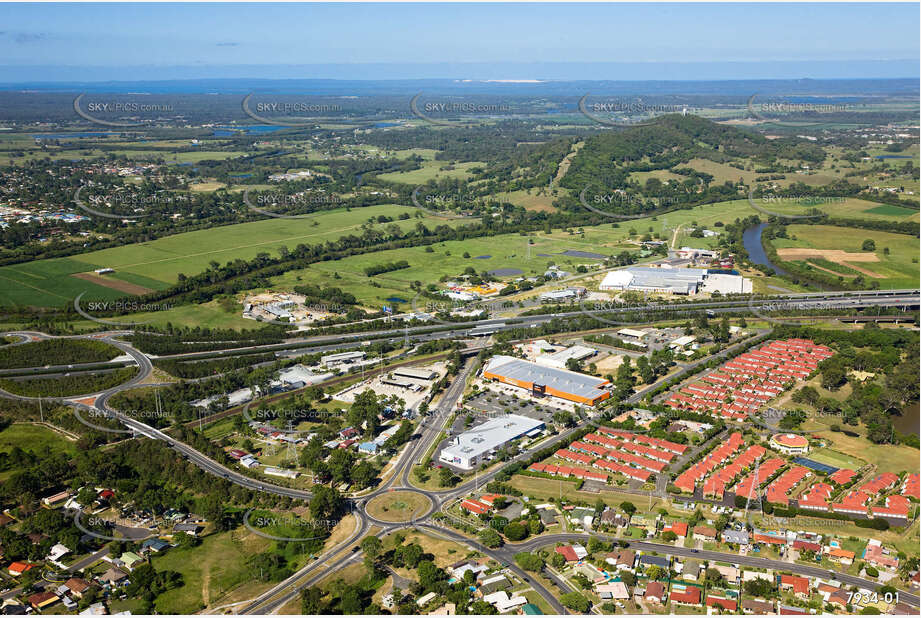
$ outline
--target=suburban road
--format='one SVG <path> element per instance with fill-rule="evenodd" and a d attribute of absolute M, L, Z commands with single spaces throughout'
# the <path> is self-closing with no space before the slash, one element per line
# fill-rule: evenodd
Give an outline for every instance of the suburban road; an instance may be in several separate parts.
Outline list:
<path fill-rule="evenodd" d="M 601 533 L 586 534 L 582 533 L 542 535 L 520 543 L 507 545 L 517 552 L 525 551 L 530 552 L 560 542 L 567 543 L 575 541 L 587 542 L 591 537 L 617 542 L 625 542 L 632 549 L 701 560 L 728 562 L 737 565 L 769 569 L 777 571 L 788 571 L 802 575 L 835 580 L 863 589 L 875 590 L 883 585 L 879 582 L 821 568 L 778 560 L 706 550 L 698 550 L 670 545 L 630 539 L 624 539 Z M 917 608 L 921 602 L 918 595 L 900 589 L 899 599 Z"/>

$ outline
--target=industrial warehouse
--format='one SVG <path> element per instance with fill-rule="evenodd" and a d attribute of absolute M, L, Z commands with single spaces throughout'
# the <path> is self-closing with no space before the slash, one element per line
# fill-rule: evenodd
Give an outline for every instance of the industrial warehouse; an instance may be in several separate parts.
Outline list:
<path fill-rule="evenodd" d="M 692 295 L 701 292 L 707 293 L 736 294 L 752 292 L 752 283 L 750 279 L 736 275 L 696 268 L 669 268 L 631 267 L 621 270 L 610 271 L 604 278 L 600 285 L 600 290 L 627 290 L 657 293 Z"/>
<path fill-rule="evenodd" d="M 611 393 L 604 388 L 610 384 L 607 380 L 554 367 L 545 366 L 506 355 L 498 355 L 490 359 L 483 371 L 483 379 L 493 380 L 528 390 L 531 394 L 541 396 L 546 395 L 585 405 L 593 406 L 608 398 Z"/>
<path fill-rule="evenodd" d="M 518 415 L 510 414 L 491 419 L 479 426 L 457 436 L 450 445 L 442 449 L 439 457 L 441 461 L 466 470 L 473 469 L 478 463 L 486 460 L 490 453 L 523 436 L 537 436 L 546 425 L 541 421 Z"/>

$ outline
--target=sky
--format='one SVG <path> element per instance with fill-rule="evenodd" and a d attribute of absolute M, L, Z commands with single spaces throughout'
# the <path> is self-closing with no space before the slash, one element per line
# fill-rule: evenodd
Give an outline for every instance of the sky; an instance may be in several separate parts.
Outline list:
<path fill-rule="evenodd" d="M 88 75 L 121 80 L 131 75 L 129 67 L 137 67 L 144 76 L 209 76 L 209 67 L 250 76 L 244 67 L 313 66 L 311 77 L 342 77 L 342 65 L 383 64 L 401 68 L 404 77 L 433 77 L 418 67 L 430 64 L 509 67 L 509 79 L 539 78 L 540 67 L 556 63 L 782 63 L 834 67 L 837 72 L 858 71 L 852 61 L 870 61 L 863 77 L 915 77 L 919 58 L 919 3 L 711 4 L 363 4 L 124 4 L 100 4 L 5 4 L 0 22 L 0 75 L 28 75 L 35 79 Z M 62 71 L 63 66 L 85 71 Z"/>

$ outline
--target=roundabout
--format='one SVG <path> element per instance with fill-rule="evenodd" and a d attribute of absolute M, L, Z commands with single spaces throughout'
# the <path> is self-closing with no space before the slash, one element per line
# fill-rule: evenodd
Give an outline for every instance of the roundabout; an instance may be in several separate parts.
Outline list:
<path fill-rule="evenodd" d="M 385 492 L 370 498 L 364 505 L 365 514 L 372 520 L 386 524 L 403 523 L 410 523 L 420 520 L 430 513 L 434 507 L 433 501 L 422 492 L 410 490 L 397 490 Z"/>

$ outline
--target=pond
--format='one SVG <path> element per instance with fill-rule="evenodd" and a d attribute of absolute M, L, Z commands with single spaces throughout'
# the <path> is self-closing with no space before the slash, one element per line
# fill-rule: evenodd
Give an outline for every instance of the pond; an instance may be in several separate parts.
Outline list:
<path fill-rule="evenodd" d="M 896 416 L 892 416 L 893 425 L 896 430 L 903 434 L 908 434 L 919 435 L 919 402 L 914 402 L 903 409 L 900 415 Z"/>

